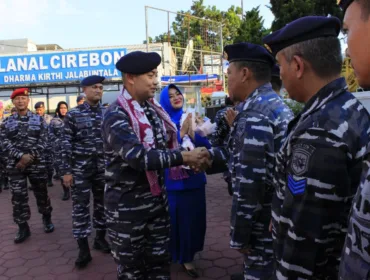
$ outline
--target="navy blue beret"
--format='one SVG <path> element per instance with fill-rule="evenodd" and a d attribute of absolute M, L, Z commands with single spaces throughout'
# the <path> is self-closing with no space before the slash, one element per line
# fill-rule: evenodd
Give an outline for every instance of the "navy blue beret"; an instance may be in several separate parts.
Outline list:
<path fill-rule="evenodd" d="M 260 62 L 270 64 L 272 67 L 275 62 L 274 57 L 264 48 L 258 45 L 250 43 L 235 43 L 237 44 L 228 45 L 224 47 L 225 59 L 227 59 L 230 63 L 236 61 L 245 61 Z"/>
<path fill-rule="evenodd" d="M 96 84 L 101 83 L 105 80 L 105 77 L 96 75 L 92 75 L 85 78 L 81 81 L 81 86 L 91 86 Z"/>
<path fill-rule="evenodd" d="M 44 107 L 44 102 L 40 101 L 41 102 L 37 102 L 34 107 L 36 109 L 40 108 L 44 108 L 45 106 Z"/>
<path fill-rule="evenodd" d="M 77 103 L 86 98 L 85 97 L 84 95 L 81 95 L 77 97 L 77 100 L 76 98 Z"/>
<path fill-rule="evenodd" d="M 263 38 L 263 42 L 266 48 L 275 55 L 281 50 L 294 44 L 313 39 L 323 37 L 338 37 L 341 27 L 341 23 L 339 19 L 335 17 L 313 16 L 307 16 L 298 19 L 288 24 L 281 29 Z"/>
<path fill-rule="evenodd" d="M 341 9 L 345 12 L 350 5 L 354 0 L 338 0 L 337 4 L 339 5 Z"/>
<path fill-rule="evenodd" d="M 122 57 L 118 60 L 116 64 L 116 68 L 123 73 L 134 74 L 138 74 L 138 75 L 142 74 L 147 73 L 157 68 L 160 63 L 161 63 L 161 59 L 160 55 L 155 52 L 149 52 L 135 51 L 127 54 Z"/>
<path fill-rule="evenodd" d="M 272 76 L 275 77 L 279 77 L 280 79 L 280 67 L 276 64 L 275 64 L 272 69 Z"/>

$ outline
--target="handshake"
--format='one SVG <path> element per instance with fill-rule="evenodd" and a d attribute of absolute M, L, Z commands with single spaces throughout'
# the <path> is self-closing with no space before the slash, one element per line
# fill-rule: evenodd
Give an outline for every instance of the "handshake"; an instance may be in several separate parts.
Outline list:
<path fill-rule="evenodd" d="M 212 166 L 212 162 L 210 158 L 210 154 L 206 148 L 202 147 L 203 148 L 197 148 L 191 151 L 183 151 L 182 154 L 184 165 L 188 166 L 196 172 L 206 171 L 205 170 Z"/>

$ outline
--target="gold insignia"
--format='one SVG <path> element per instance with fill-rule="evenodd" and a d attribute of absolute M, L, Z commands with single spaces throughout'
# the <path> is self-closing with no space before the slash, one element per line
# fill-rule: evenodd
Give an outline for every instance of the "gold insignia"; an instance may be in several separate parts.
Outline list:
<path fill-rule="evenodd" d="M 337 5 L 340 5 L 342 0 L 337 0 Z"/>
<path fill-rule="evenodd" d="M 28 91 L 26 89 L 24 92 L 25 95 L 28 95 Z"/>
<path fill-rule="evenodd" d="M 223 54 L 223 58 L 226 60 L 228 60 L 228 55 L 225 51 Z"/>
<path fill-rule="evenodd" d="M 265 48 L 271 53 L 272 53 L 272 51 L 269 45 L 265 44 L 264 43 Z"/>

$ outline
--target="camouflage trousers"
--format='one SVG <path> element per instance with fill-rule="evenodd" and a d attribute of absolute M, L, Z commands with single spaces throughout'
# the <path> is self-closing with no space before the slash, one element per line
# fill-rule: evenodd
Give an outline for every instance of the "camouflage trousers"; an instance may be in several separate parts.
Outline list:
<path fill-rule="evenodd" d="M 11 193 L 12 197 L 13 213 L 14 222 L 18 224 L 24 223 L 29 220 L 31 215 L 30 208 L 28 203 L 29 197 L 28 198 L 27 178 L 33 188 L 39 213 L 45 215 L 51 214 L 52 210 L 50 200 L 48 196 L 47 185 L 47 176 L 45 168 L 38 168 L 34 166 L 29 167 L 23 172 L 15 168 L 7 169 L 8 173 Z"/>
<path fill-rule="evenodd" d="M 268 280 L 272 279 L 274 268 L 274 257 L 272 247 L 272 239 L 271 244 L 268 242 L 258 242 L 252 246 L 252 249 L 250 253 L 244 255 L 244 280 Z"/>
<path fill-rule="evenodd" d="M 145 216 L 142 213 L 141 207 L 137 206 L 137 212 L 141 214 L 135 219 L 129 219 L 125 220 L 121 218 L 126 215 L 120 215 L 119 220 L 108 224 L 108 231 L 109 237 L 112 243 L 112 250 L 114 259 L 118 265 L 117 272 L 117 279 L 122 280 L 126 279 L 139 280 L 145 279 L 149 280 L 156 279 L 160 279 L 165 280 L 170 279 L 170 263 L 171 259 L 169 251 L 169 233 L 170 229 L 169 216 L 166 205 L 163 201 L 161 204 L 155 203 L 152 208 L 156 214 L 152 216 L 152 211 L 148 211 Z M 131 208 L 133 214 L 136 211 Z M 122 203 L 123 207 L 126 203 Z M 134 203 L 139 205 L 140 203 Z"/>
<path fill-rule="evenodd" d="M 77 176 L 74 176 L 74 185 L 71 189 L 72 199 L 72 215 L 73 227 L 72 229 L 74 238 L 77 239 L 88 237 L 92 231 L 90 213 L 90 194 L 92 191 L 93 197 L 93 227 L 97 230 L 105 230 L 106 226 L 104 210 L 104 190 L 105 184 L 104 177 L 104 173 L 97 173 L 99 174 L 92 175 L 86 178 Z"/>

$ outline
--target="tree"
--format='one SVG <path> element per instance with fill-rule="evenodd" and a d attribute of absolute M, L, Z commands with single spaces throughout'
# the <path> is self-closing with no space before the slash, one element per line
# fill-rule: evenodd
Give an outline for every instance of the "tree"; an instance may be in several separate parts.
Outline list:
<path fill-rule="evenodd" d="M 262 38 L 270 33 L 270 30 L 264 27 L 264 22 L 263 18 L 259 13 L 259 6 L 251 10 L 246 12 L 243 21 L 238 29 L 238 33 L 233 43 L 243 42 L 247 42 L 262 45 Z"/>
<path fill-rule="evenodd" d="M 337 4 L 336 5 L 337 0 L 270 0 L 270 7 L 269 7 L 275 18 L 272 24 L 271 29 L 273 31 L 280 29 L 290 22 L 304 16 L 313 15 L 327 16 L 330 15 L 338 17 L 342 20 L 343 14 Z"/>

